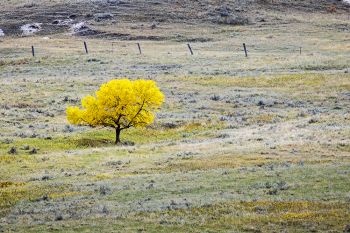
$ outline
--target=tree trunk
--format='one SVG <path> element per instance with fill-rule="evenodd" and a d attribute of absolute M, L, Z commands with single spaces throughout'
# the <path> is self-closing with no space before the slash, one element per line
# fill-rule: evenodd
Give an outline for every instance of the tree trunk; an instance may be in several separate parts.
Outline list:
<path fill-rule="evenodd" d="M 120 127 L 116 127 L 118 128 L 115 128 L 116 132 L 116 135 L 115 144 L 119 144 L 121 142 L 120 139 L 120 135 L 121 131 Z"/>

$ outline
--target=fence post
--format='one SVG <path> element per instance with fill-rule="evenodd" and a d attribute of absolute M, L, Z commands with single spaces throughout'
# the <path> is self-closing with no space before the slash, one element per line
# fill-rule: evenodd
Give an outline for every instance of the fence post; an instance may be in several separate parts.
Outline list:
<path fill-rule="evenodd" d="M 139 54 L 142 54 L 142 52 L 141 48 L 140 43 L 137 43 L 139 51 Z"/>
<path fill-rule="evenodd" d="M 190 45 L 191 44 L 187 44 L 189 50 L 191 54 L 192 55 L 193 55 L 193 51 Z"/>
<path fill-rule="evenodd" d="M 245 51 L 245 56 L 248 57 L 247 48 L 246 50 L 246 45 L 247 44 L 243 43 L 244 53 Z"/>
<path fill-rule="evenodd" d="M 35 57 L 35 51 L 34 46 L 31 46 L 32 54 L 33 57 Z"/>
<path fill-rule="evenodd" d="M 300 47 L 300 56 L 302 53 L 302 47 Z"/>
<path fill-rule="evenodd" d="M 88 49 L 87 44 L 84 40 L 84 46 L 86 54 L 88 54 Z"/>

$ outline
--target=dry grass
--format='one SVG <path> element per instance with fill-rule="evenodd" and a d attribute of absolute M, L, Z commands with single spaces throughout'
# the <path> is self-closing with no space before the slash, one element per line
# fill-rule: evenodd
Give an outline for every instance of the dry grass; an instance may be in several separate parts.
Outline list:
<path fill-rule="evenodd" d="M 73 37 L 63 34 L 51 35 L 49 39 L 39 36 L 1 39 L 0 83 L 1 87 L 0 98 L 0 230 L 22 232 L 87 232 L 91 231 L 112 232 L 281 232 L 342 231 L 350 218 L 348 209 L 349 195 L 349 130 L 350 116 L 348 112 L 350 77 L 345 71 L 350 63 L 348 35 L 339 29 L 341 24 L 347 25 L 343 18 L 315 13 L 306 15 L 299 12 L 282 16 L 286 24 L 269 22 L 245 26 L 190 25 L 163 23 L 153 30 L 128 22 L 115 27 L 111 25 L 95 25 L 96 29 L 117 33 L 123 31 L 132 35 L 168 35 L 164 41 L 140 41 L 144 53 L 140 56 L 135 42 Z M 133 141 L 135 145 L 116 147 L 112 144 L 113 132 L 108 130 L 66 126 L 65 111 L 66 105 L 78 105 L 82 96 L 93 93 L 101 83 L 119 77 L 155 79 L 166 96 L 166 102 L 154 125 L 146 129 L 126 131 L 122 136 L 123 141 Z M 192 38 L 202 38 L 206 42 L 191 42 L 195 56 L 190 55 L 185 43 Z M 245 59 L 241 45 L 245 41 L 250 55 Z M 16 4 L 31 4 L 31 1 L 10 1 L 6 7 Z M 84 55 L 83 40 L 87 41 L 90 53 Z M 36 47 L 36 58 L 31 58 L 31 45 Z M 269 12 L 268 17 L 281 17 L 280 13 Z M 181 34 L 181 41 L 173 40 L 177 33 Z M 11 147 L 15 147 L 17 153 L 9 154 Z M 37 148 L 36 153 L 29 153 L 32 148 Z M 298 48 L 303 46 L 301 56 Z"/>

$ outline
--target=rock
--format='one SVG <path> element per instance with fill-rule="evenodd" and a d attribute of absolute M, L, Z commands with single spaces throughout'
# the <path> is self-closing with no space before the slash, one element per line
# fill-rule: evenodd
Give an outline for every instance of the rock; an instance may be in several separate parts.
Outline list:
<path fill-rule="evenodd" d="M 3 30 L 1 28 L 0 31 L 0 37 L 6 36 L 5 35 L 5 34 Z"/>
<path fill-rule="evenodd" d="M 41 23 L 34 23 L 30 24 L 26 24 L 21 26 L 20 28 L 24 36 L 25 35 L 31 35 L 37 32 L 41 31 Z"/>
<path fill-rule="evenodd" d="M 90 29 L 86 24 L 85 22 L 80 22 L 76 24 L 73 24 L 71 28 L 71 29 L 73 33 L 77 33 L 90 30 Z"/>
<path fill-rule="evenodd" d="M 76 24 L 73 24 L 71 28 L 72 34 L 78 35 L 81 36 L 85 36 L 97 34 L 95 33 L 97 32 L 93 30 L 88 27 L 85 22 L 80 22 Z"/>

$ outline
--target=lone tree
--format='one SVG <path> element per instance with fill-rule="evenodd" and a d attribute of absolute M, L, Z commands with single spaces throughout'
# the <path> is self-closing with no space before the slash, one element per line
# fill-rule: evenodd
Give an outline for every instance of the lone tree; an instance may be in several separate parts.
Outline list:
<path fill-rule="evenodd" d="M 71 124 L 80 125 L 87 125 L 91 127 L 101 126 L 114 128 L 116 136 L 115 142 L 116 144 L 120 143 L 120 135 L 121 131 L 132 127 L 144 127 L 152 123 L 155 118 L 155 113 L 160 107 L 164 101 L 164 96 L 154 81 L 148 80 L 140 80 L 132 81 L 125 79 L 121 80 L 112 80 L 109 82 L 102 85 L 98 91 L 96 91 L 96 96 L 87 96 L 82 99 L 82 110 L 78 107 L 69 106 L 66 111 L 68 120 Z"/>

